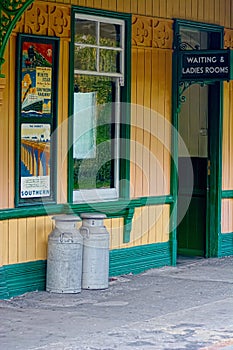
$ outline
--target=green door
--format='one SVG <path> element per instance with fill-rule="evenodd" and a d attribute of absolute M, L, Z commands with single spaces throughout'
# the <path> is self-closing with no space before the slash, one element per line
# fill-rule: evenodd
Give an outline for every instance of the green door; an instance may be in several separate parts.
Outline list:
<path fill-rule="evenodd" d="M 179 178 L 178 205 L 178 222 L 180 221 L 177 231 L 178 254 L 198 256 L 205 256 L 206 246 L 206 233 L 207 229 L 206 225 L 207 221 L 207 200 L 208 178 L 207 172 L 208 160 L 208 87 L 201 88 L 198 84 L 189 87 L 186 93 L 186 102 L 182 105 L 179 120 L 179 132 L 187 148 L 190 158 L 188 160 L 181 147 L 179 147 L 179 162 L 178 160 Z M 192 163 L 193 175 L 193 190 L 190 199 L 190 194 L 188 190 L 188 165 Z M 186 213 L 183 219 L 184 211 L 184 207 L 188 208 Z"/>

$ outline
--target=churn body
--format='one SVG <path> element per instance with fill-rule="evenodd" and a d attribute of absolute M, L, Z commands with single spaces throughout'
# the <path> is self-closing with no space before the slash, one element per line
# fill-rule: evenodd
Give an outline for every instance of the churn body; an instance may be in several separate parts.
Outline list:
<path fill-rule="evenodd" d="M 48 238 L 48 251 L 47 266 L 46 289 L 47 291 L 57 293 L 79 293 L 81 290 L 82 264 L 83 239 L 76 225 L 77 221 L 80 221 L 79 217 L 68 215 L 59 215 L 52 218 L 55 220 L 55 229 L 50 234 Z"/>
<path fill-rule="evenodd" d="M 103 219 L 107 217 L 103 214 L 81 214 L 82 221 L 82 225 L 80 231 L 83 237 L 83 261 L 82 284 L 82 289 L 104 289 L 108 288 L 109 276 L 109 234 L 106 228 L 103 224 Z"/>

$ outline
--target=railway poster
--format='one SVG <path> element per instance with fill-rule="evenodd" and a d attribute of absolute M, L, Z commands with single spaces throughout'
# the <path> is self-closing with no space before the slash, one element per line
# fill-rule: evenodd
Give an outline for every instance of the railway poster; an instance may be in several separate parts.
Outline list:
<path fill-rule="evenodd" d="M 59 38 L 41 36 L 24 34 L 18 34 L 17 57 L 17 87 L 16 91 L 17 95 L 16 108 L 16 144 L 17 148 L 16 167 L 16 185 L 18 189 L 16 193 L 16 206 L 37 204 L 56 203 L 56 158 L 57 154 L 56 145 L 56 137 L 54 132 L 57 126 L 57 112 L 58 60 Z"/>
<path fill-rule="evenodd" d="M 22 53 L 21 84 L 21 113 L 22 117 L 50 117 L 51 112 L 52 86 L 52 76 L 53 48 L 52 44 L 24 41 L 22 44 Z"/>

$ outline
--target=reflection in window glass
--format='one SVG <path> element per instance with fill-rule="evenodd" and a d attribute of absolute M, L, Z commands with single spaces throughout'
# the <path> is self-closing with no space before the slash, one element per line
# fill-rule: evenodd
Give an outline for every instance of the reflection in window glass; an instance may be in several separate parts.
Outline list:
<path fill-rule="evenodd" d="M 114 117 L 114 113 L 111 102 L 114 102 L 114 84 L 111 78 L 98 76 L 84 75 L 75 74 L 74 79 L 75 83 L 74 90 L 74 118 L 73 133 L 74 137 L 73 142 L 74 154 L 73 152 L 74 162 L 74 189 L 110 188 L 114 187 L 114 174 L 113 149 L 114 127 L 113 129 Z"/>
<path fill-rule="evenodd" d="M 121 27 L 119 25 L 108 23 L 100 23 L 100 44 L 101 46 L 120 47 L 120 31 Z"/>
<path fill-rule="evenodd" d="M 77 19 L 76 21 L 75 28 L 75 42 L 80 43 L 90 44 L 95 45 L 97 44 L 97 22 L 88 20 Z"/>
<path fill-rule="evenodd" d="M 99 68 L 100 72 L 114 72 L 119 73 L 120 71 L 119 56 L 120 56 L 119 52 L 111 50 L 104 49 L 100 49 L 99 52 L 100 52 L 99 63 Z"/>
<path fill-rule="evenodd" d="M 82 70 L 95 71 L 96 69 L 96 50 L 95 48 L 87 47 L 82 48 L 84 47 L 75 46 L 74 63 L 74 68 L 77 69 Z"/>

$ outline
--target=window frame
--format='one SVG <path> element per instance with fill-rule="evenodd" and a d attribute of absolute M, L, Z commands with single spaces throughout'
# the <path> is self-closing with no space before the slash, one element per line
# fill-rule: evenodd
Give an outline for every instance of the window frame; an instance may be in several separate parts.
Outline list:
<path fill-rule="evenodd" d="M 129 155 L 130 153 L 130 107 L 129 107 L 131 92 L 131 18 L 131 14 L 122 13 L 92 9 L 75 6 L 72 9 L 71 32 L 70 59 L 70 77 L 69 100 L 69 126 L 68 135 L 70 147 L 68 151 L 68 202 L 76 206 L 79 206 L 85 203 L 94 203 L 114 201 L 118 201 L 124 199 L 128 199 L 130 195 L 129 185 L 130 165 Z M 122 46 L 124 49 L 123 61 L 121 65 L 120 69 L 124 68 L 124 76 L 120 73 L 103 72 L 99 73 L 95 71 L 89 73 L 94 75 L 108 76 L 120 81 L 116 85 L 120 86 L 121 92 L 121 97 L 119 102 L 123 102 L 123 104 L 117 104 L 119 109 L 119 130 L 117 131 L 116 138 L 120 138 L 116 152 L 117 158 L 119 154 L 118 171 L 119 175 L 116 179 L 117 185 L 116 195 L 112 196 L 104 196 L 107 191 L 110 193 L 112 189 L 102 190 L 103 196 L 98 199 L 98 197 L 88 199 L 88 195 L 84 200 L 73 201 L 73 195 L 74 191 L 73 187 L 73 150 L 72 143 L 73 135 L 72 131 L 73 127 L 73 122 L 72 117 L 73 113 L 74 71 L 75 26 L 75 21 L 78 16 L 85 18 L 95 18 L 103 22 L 112 23 L 110 19 L 114 19 L 114 23 L 124 23 L 124 36 Z M 80 71 L 78 73 L 87 73 L 87 71 Z M 83 190 L 86 191 L 95 192 L 92 190 Z M 118 90 L 115 94 L 119 94 Z M 121 182 L 122 179 L 127 180 Z"/>

